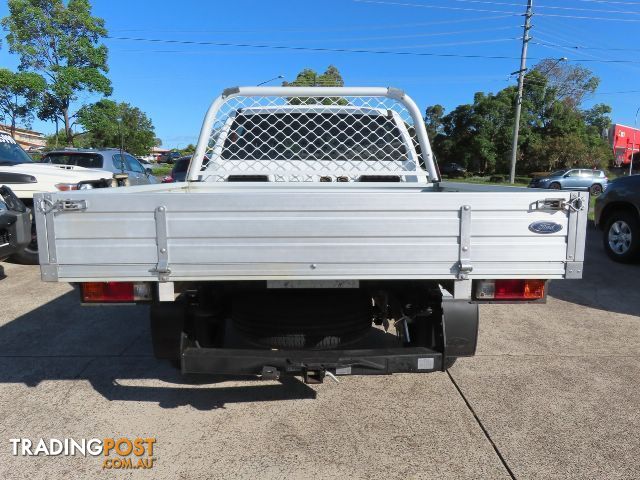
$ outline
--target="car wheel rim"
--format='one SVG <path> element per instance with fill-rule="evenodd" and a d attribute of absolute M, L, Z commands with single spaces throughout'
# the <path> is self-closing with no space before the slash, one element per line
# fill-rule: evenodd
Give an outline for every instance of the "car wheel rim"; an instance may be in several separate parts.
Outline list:
<path fill-rule="evenodd" d="M 630 248 L 632 240 L 632 236 L 631 229 L 627 223 L 621 220 L 618 220 L 611 225 L 608 234 L 608 242 L 609 246 L 613 252 L 619 255 L 625 254 Z"/>

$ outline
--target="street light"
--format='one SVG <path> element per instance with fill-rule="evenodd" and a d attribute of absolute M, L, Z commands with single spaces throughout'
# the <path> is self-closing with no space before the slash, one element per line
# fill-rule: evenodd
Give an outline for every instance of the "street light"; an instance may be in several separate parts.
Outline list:
<path fill-rule="evenodd" d="M 640 112 L 640 108 L 639 106 L 635 113 L 634 126 L 634 130 L 631 151 L 631 158 L 629 171 L 629 175 L 632 175 L 633 167 L 634 156 L 636 142 L 636 138 L 637 126 L 638 116 Z"/>
<path fill-rule="evenodd" d="M 275 80 L 282 79 L 284 78 L 284 75 L 278 75 L 278 76 L 262 82 L 257 84 L 257 86 L 260 86 Z"/>
<path fill-rule="evenodd" d="M 551 67 L 549 67 L 545 72 L 545 74 L 547 74 L 551 72 L 559 63 L 566 61 L 568 61 L 568 58 L 566 57 L 562 57 L 558 59 L 557 60 Z"/>

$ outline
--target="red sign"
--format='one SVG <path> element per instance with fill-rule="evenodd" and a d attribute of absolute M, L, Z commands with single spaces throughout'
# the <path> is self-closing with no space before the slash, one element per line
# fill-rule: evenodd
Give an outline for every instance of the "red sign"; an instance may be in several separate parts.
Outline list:
<path fill-rule="evenodd" d="M 618 166 L 629 165 L 631 161 L 632 155 L 636 155 L 634 160 L 638 162 L 638 153 L 640 150 L 640 129 L 638 129 L 618 124 L 614 124 L 609 131 L 609 139 L 615 158 L 615 165 Z"/>

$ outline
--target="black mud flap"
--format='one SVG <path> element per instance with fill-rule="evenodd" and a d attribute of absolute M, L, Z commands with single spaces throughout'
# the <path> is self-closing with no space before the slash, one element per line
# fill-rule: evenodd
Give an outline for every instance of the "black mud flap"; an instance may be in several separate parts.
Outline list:
<path fill-rule="evenodd" d="M 475 354 L 477 342 L 479 321 L 479 306 L 464 300 L 448 300 L 444 299 L 442 303 L 443 313 L 443 356 L 453 358 L 471 356 Z"/>
<path fill-rule="evenodd" d="M 157 359 L 167 359 L 175 361 L 179 358 L 181 351 L 181 336 L 183 332 L 186 319 L 186 310 L 184 302 L 155 302 L 150 305 L 150 323 L 151 337 L 154 355 Z"/>

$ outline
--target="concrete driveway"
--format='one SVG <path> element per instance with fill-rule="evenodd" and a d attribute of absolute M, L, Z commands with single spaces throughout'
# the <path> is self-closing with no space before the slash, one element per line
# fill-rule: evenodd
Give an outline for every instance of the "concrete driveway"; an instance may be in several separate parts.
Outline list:
<path fill-rule="evenodd" d="M 343 377 L 340 384 L 305 385 L 295 379 L 269 382 L 205 378 L 198 384 L 186 384 L 172 368 L 151 358 L 145 307 L 80 307 L 69 285 L 40 283 L 38 268 L 4 264 L 6 277 L 0 284 L 0 478 L 250 478 L 398 478 L 539 479 L 560 478 L 640 478 L 640 266 L 617 265 L 603 256 L 598 231 L 589 231 L 585 280 L 553 282 L 547 305 L 483 305 L 478 356 L 460 361 L 447 373 L 377 377 Z M 96 438 L 120 437 L 155 437 L 155 464 L 152 470 L 103 471 L 101 457 L 27 457 L 11 455 L 10 438 Z"/>

